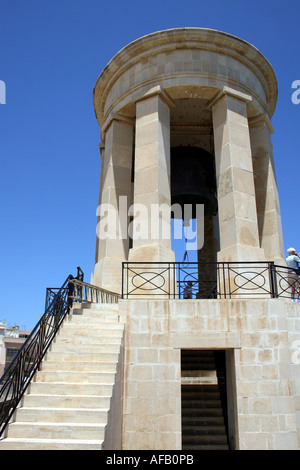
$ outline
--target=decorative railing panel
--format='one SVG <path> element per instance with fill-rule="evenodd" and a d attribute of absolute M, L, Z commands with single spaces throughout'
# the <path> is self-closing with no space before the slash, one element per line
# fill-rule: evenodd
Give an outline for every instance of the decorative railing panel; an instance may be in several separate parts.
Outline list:
<path fill-rule="evenodd" d="M 264 298 L 291 297 L 291 289 L 294 282 L 290 277 L 288 268 L 276 265 L 272 262 L 233 262 L 203 263 L 192 262 L 188 263 L 173 262 L 168 263 L 142 262 L 123 262 L 122 289 L 122 298 L 126 299 L 154 297 L 168 299 L 203 299 Z"/>

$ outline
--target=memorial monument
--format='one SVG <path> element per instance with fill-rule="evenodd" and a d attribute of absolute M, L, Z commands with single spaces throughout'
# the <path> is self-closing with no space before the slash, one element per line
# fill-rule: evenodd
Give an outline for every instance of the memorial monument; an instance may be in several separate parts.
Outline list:
<path fill-rule="evenodd" d="M 285 266 L 280 211 L 271 138 L 273 131 L 271 120 L 277 101 L 277 81 L 272 66 L 254 46 L 235 36 L 207 28 L 180 28 L 156 32 L 133 41 L 114 56 L 99 76 L 94 89 L 94 108 L 101 131 L 101 176 L 98 215 L 96 257 L 92 283 L 124 295 L 119 304 L 119 315 L 125 322 L 124 365 L 122 409 L 122 449 L 165 449 L 206 448 L 261 449 L 298 448 L 296 423 L 298 384 L 291 359 L 298 306 L 274 291 L 273 266 Z M 171 239 L 171 219 L 181 216 L 185 224 L 184 208 L 191 210 L 188 218 L 196 218 L 196 207 L 202 207 L 197 225 L 203 239 L 198 247 L 198 265 L 177 265 Z M 215 401 L 213 387 L 219 383 L 226 434 L 224 439 L 216 412 L 209 418 L 199 407 L 210 408 Z M 188 280 L 193 289 L 189 299 L 183 299 L 180 283 Z M 215 422 L 216 435 L 210 442 L 207 436 Z M 212 399 L 203 406 L 205 393 Z M 198 423 L 206 421 L 206 430 Z"/>

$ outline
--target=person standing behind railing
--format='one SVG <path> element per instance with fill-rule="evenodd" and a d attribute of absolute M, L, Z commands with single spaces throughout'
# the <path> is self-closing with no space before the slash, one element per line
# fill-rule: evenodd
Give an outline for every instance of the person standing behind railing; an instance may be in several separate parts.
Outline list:
<path fill-rule="evenodd" d="M 188 281 L 185 287 L 184 286 L 183 294 L 183 298 L 186 299 L 192 299 L 192 291 L 193 285 L 192 281 Z"/>
<path fill-rule="evenodd" d="M 70 282 L 69 281 L 68 286 L 68 312 L 69 314 L 72 307 L 73 303 L 73 302 L 74 284 Z M 68 279 L 70 281 L 75 278 L 71 275 L 70 275 Z"/>
<path fill-rule="evenodd" d="M 288 276 L 288 281 L 291 287 L 291 297 L 293 301 L 296 293 L 296 301 L 300 300 L 299 299 L 300 289 L 300 278 L 299 274 L 300 270 L 300 253 L 296 253 L 296 249 L 292 247 L 287 250 L 287 251 L 289 255 L 286 259 L 286 262 L 289 269 Z"/>

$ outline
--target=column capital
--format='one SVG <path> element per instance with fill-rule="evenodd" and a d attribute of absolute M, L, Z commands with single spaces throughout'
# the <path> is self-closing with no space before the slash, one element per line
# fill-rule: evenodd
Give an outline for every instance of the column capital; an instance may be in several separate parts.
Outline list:
<path fill-rule="evenodd" d="M 255 116 L 249 119 L 248 120 L 249 128 L 253 128 L 262 126 L 265 123 L 270 133 L 272 134 L 274 133 L 274 129 L 272 125 L 271 121 L 269 117 L 266 113 L 262 113 L 262 114 Z"/>
<path fill-rule="evenodd" d="M 113 121 L 117 121 L 121 122 L 126 123 L 133 126 L 135 125 L 135 119 L 117 112 L 112 112 L 109 116 L 107 120 L 106 120 L 101 128 L 101 135 L 103 135 L 104 136 L 107 131 L 108 127 L 112 124 Z"/>
<path fill-rule="evenodd" d="M 216 94 L 208 103 L 208 107 L 211 108 L 215 105 L 217 104 L 217 102 L 225 96 L 229 96 L 244 102 L 246 103 L 252 101 L 252 97 L 249 95 L 226 86 L 225 86 L 220 90 L 216 93 Z"/>
<path fill-rule="evenodd" d="M 171 108 L 175 107 L 175 103 L 173 100 L 165 91 L 160 85 L 151 88 L 141 95 L 135 98 L 136 103 L 150 98 L 154 96 L 158 96 Z"/>

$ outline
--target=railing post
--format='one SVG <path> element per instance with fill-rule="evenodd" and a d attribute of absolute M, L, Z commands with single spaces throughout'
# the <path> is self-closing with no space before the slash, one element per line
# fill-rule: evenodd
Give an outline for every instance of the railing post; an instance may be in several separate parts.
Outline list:
<path fill-rule="evenodd" d="M 121 277 L 122 287 L 121 297 L 123 300 L 124 296 L 124 262 L 122 262 L 122 275 Z"/>
<path fill-rule="evenodd" d="M 277 276 L 276 269 L 274 262 L 269 262 L 269 272 L 270 286 L 270 290 L 271 298 L 278 298 L 277 280 Z"/>
<path fill-rule="evenodd" d="M 126 294 L 126 299 L 128 299 L 128 279 L 129 275 L 128 270 L 128 263 L 126 263 L 126 283 L 127 287 Z"/>
<path fill-rule="evenodd" d="M 171 296 L 171 265 L 172 264 L 168 263 L 168 297 L 170 300 Z"/>
<path fill-rule="evenodd" d="M 177 291 L 178 291 L 176 283 L 176 264 L 174 261 L 173 266 L 173 287 L 174 297 L 174 301 L 177 297 Z"/>

